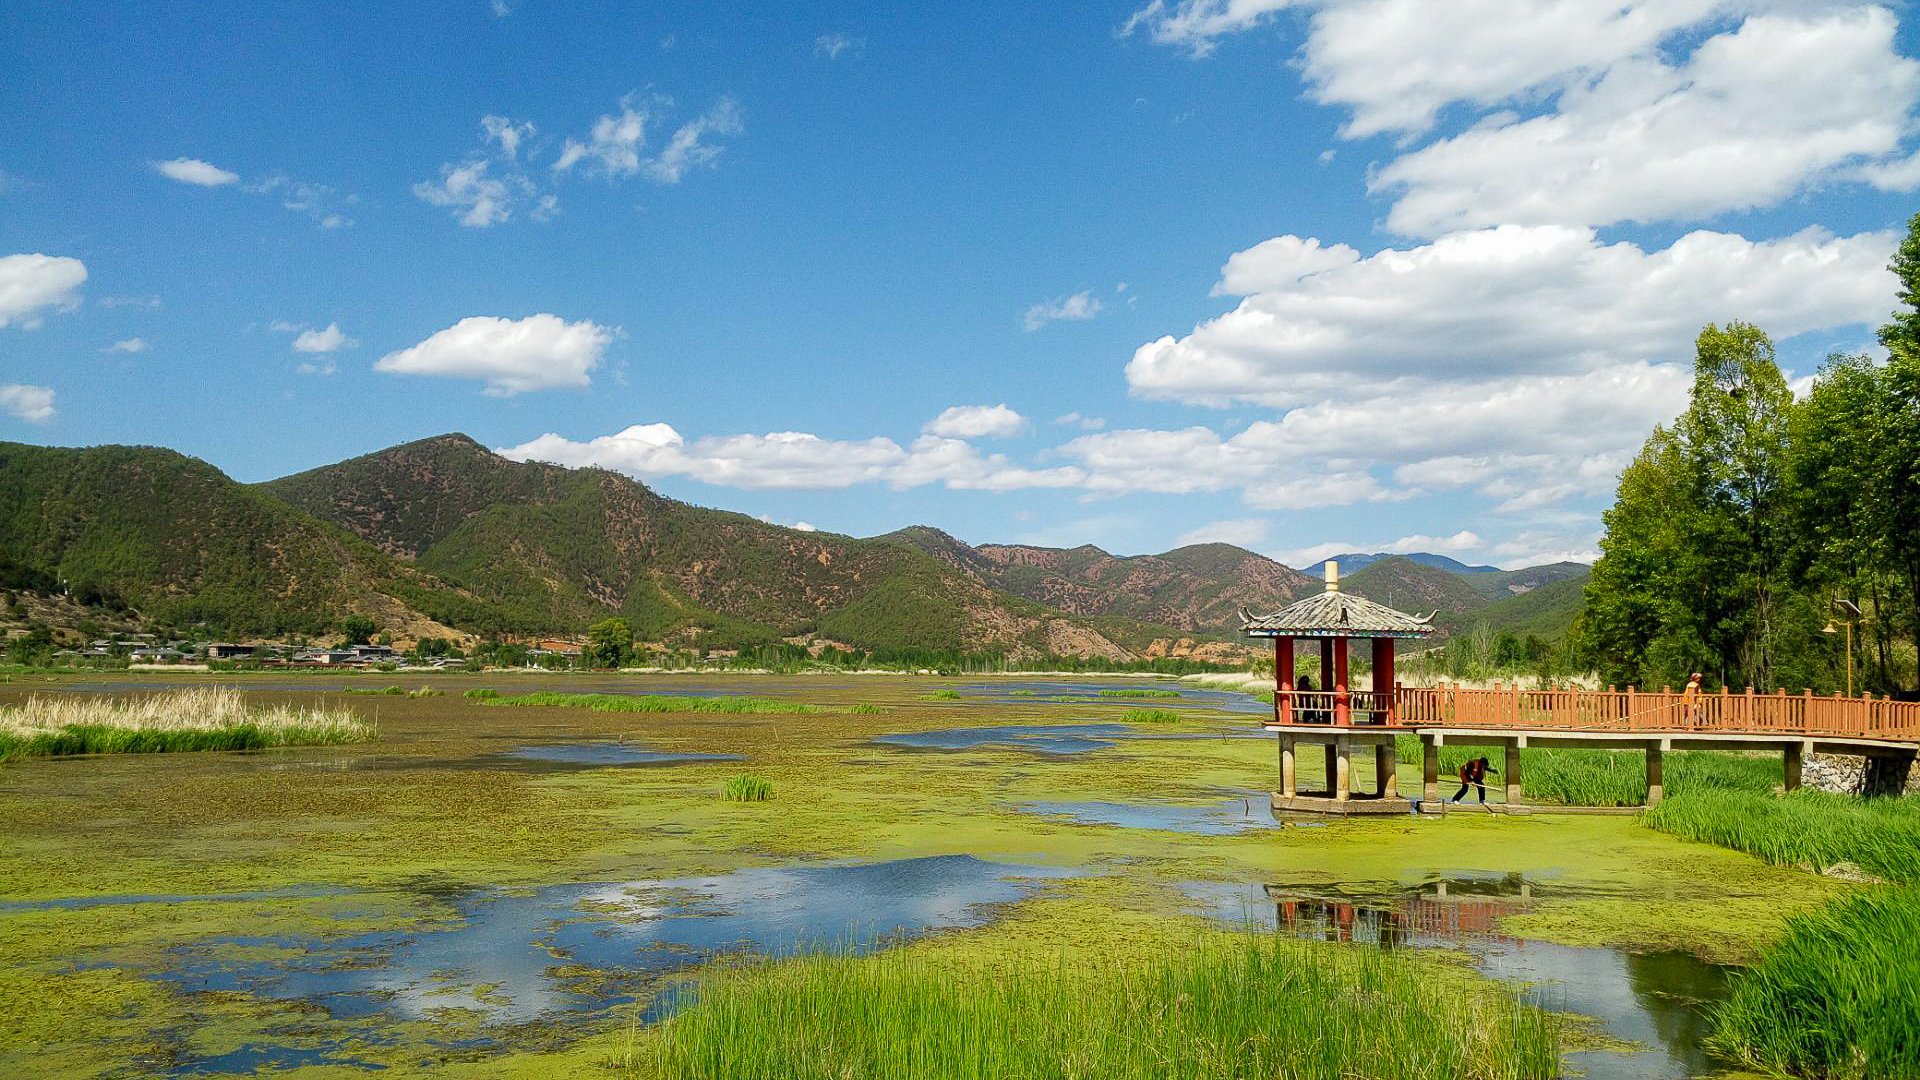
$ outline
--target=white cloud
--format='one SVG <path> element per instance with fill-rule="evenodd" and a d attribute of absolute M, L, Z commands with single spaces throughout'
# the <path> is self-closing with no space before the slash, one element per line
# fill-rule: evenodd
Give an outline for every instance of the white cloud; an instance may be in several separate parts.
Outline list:
<path fill-rule="evenodd" d="M 47 423 L 55 416 L 55 392 L 49 387 L 21 384 L 0 384 L 0 410 L 20 419 L 34 423 Z"/>
<path fill-rule="evenodd" d="M 15 322 L 27 330 L 37 327 L 46 311 L 66 312 L 79 307 L 78 289 L 88 278 L 86 266 L 77 258 L 39 254 L 15 254 L 0 257 L 0 328 Z"/>
<path fill-rule="evenodd" d="M 1077 426 L 1085 430 L 1102 430 L 1107 422 L 1102 418 L 1085 416 L 1075 411 L 1057 417 L 1054 422 L 1060 425 Z"/>
<path fill-rule="evenodd" d="M 490 396 L 509 397 L 523 392 L 562 387 L 585 387 L 591 383 L 590 373 L 598 367 L 616 332 L 588 321 L 568 322 L 553 314 L 537 314 L 517 320 L 487 316 L 471 316 L 411 347 L 388 354 L 375 363 L 375 370 L 392 374 L 425 375 L 483 379 Z"/>
<path fill-rule="evenodd" d="M 1268 286 L 1183 338 L 1164 337 L 1139 347 L 1127 367 L 1128 384 L 1138 395 L 1214 406 L 1239 401 L 1284 406 L 1316 401 L 1360 387 L 1385 391 L 1404 379 L 1478 380 L 1582 372 L 1604 364 L 1686 357 L 1700 325 L 1737 318 L 1759 318 L 1778 337 L 1875 320 L 1886 312 L 1895 284 L 1885 265 L 1896 243 L 1891 232 L 1835 238 L 1816 228 L 1770 242 L 1705 231 L 1688 234 L 1663 251 L 1645 252 L 1631 243 L 1602 244 L 1589 228 L 1505 226 L 1451 235 L 1409 250 L 1387 250 L 1291 281 L 1248 253 L 1233 275 L 1237 287 Z"/>
<path fill-rule="evenodd" d="M 501 155 L 510 160 L 517 159 L 522 140 L 531 138 L 535 133 L 535 126 L 530 122 L 516 122 L 506 117 L 486 114 L 480 122 L 487 141 L 499 143 Z"/>
<path fill-rule="evenodd" d="M 818 531 L 817 527 L 803 520 L 797 521 L 790 527 L 796 531 L 809 533 Z"/>
<path fill-rule="evenodd" d="M 1446 554 L 1473 551 L 1481 548 L 1482 540 L 1479 535 L 1469 530 L 1462 530 L 1449 536 L 1410 535 L 1404 536 L 1383 548 L 1375 549 L 1397 554 L 1420 552 Z"/>
<path fill-rule="evenodd" d="M 730 98 L 722 98 L 704 114 L 677 129 L 657 156 L 647 157 L 644 152 L 648 145 L 647 130 L 656 113 L 672 106 L 671 99 L 657 96 L 643 99 L 636 92 L 621 99 L 619 113 L 599 117 L 586 140 L 568 138 L 551 170 L 561 174 L 586 161 L 594 174 L 615 178 L 642 172 L 658 184 L 677 184 L 689 169 L 714 165 L 722 149 L 703 140 L 709 136 L 737 134 L 743 129 L 737 106 Z"/>
<path fill-rule="evenodd" d="M 490 9 L 492 14 L 498 18 L 504 18 L 512 13 L 512 8 L 508 0 L 490 0 Z"/>
<path fill-rule="evenodd" d="M 306 329 L 301 331 L 292 343 L 293 350 L 301 353 L 318 354 L 332 353 L 342 348 L 351 348 L 358 345 L 358 341 L 347 336 L 341 331 L 336 323 L 331 323 L 323 329 Z"/>
<path fill-rule="evenodd" d="M 339 370 L 335 361 L 329 357 L 322 360 L 311 362 L 303 362 L 297 365 L 295 369 L 297 374 L 305 376 L 329 376 L 337 374 Z"/>
<path fill-rule="evenodd" d="M 456 208 L 456 220 L 470 227 L 485 227 L 509 221 L 516 203 L 534 194 L 533 185 L 524 177 L 515 175 L 495 176 L 490 174 L 491 161 L 476 160 L 457 165 L 449 163 L 442 166 L 438 183 L 422 182 L 414 184 L 412 191 L 417 197 L 434 205 Z"/>
<path fill-rule="evenodd" d="M 924 426 L 924 431 L 934 435 L 962 438 L 985 437 L 1010 437 L 1024 434 L 1031 426 L 1026 418 L 1003 403 L 991 406 L 975 405 L 950 407 Z"/>
<path fill-rule="evenodd" d="M 357 195 L 342 195 L 332 187 L 276 174 L 242 188 L 248 193 L 278 198 L 283 208 L 304 215 L 324 229 L 344 228 L 355 223 L 344 211 L 359 202 Z"/>
<path fill-rule="evenodd" d="M 714 166 L 722 149 L 702 140 L 710 135 L 737 135 L 742 129 L 738 108 L 731 99 L 722 99 L 700 117 L 681 126 L 658 156 L 647 164 L 647 175 L 658 184 L 678 184 L 689 169 Z"/>
<path fill-rule="evenodd" d="M 150 343 L 139 337 L 134 337 L 116 342 L 101 351 L 134 354 L 145 352 L 150 348 Z"/>
<path fill-rule="evenodd" d="M 1282 9 L 1301 6 L 1302 0 L 1182 0 L 1170 5 L 1164 0 L 1155 1 L 1131 15 L 1118 32 L 1124 37 L 1144 28 L 1153 41 L 1186 49 L 1197 58 L 1212 52 L 1219 38 L 1260 25 Z"/>
<path fill-rule="evenodd" d="M 1077 293 L 1036 304 L 1029 308 L 1023 316 L 1023 325 L 1028 332 L 1035 331 L 1050 322 L 1058 320 L 1084 320 L 1096 317 L 1105 309 L 1105 302 L 1092 296 L 1089 289 Z"/>
<path fill-rule="evenodd" d="M 1223 543 L 1251 549 L 1266 542 L 1272 524 L 1265 518 L 1243 518 L 1212 522 L 1198 527 L 1183 534 L 1175 540 L 1175 547 L 1211 543 Z"/>
<path fill-rule="evenodd" d="M 864 39 L 852 37 L 843 33 L 820 34 L 814 41 L 814 52 L 816 56 L 825 56 L 831 59 L 849 51 L 858 52 L 865 44 Z"/>
<path fill-rule="evenodd" d="M 157 171 L 171 179 L 188 184 L 211 187 L 235 184 L 239 179 L 238 174 L 218 167 L 202 160 L 183 157 L 166 161 L 155 161 L 150 164 Z"/>

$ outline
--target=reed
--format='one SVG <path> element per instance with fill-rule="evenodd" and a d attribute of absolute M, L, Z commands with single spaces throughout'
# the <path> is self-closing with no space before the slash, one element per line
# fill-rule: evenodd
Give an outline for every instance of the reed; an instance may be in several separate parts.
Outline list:
<path fill-rule="evenodd" d="M 1860 1080 L 1920 1075 L 1920 948 L 1920 885 L 1859 891 L 1789 921 L 1785 935 L 1755 966 L 1734 978 L 1728 998 L 1712 1011 L 1713 1034 L 1708 1042 L 1716 1051 L 1744 1064 L 1766 1070 L 1822 1080 Z"/>
<path fill-rule="evenodd" d="M 342 693 L 354 695 L 381 696 L 401 696 L 409 694 L 404 688 L 398 685 L 392 685 L 380 688 L 360 687 L 348 687 L 343 689 Z"/>
<path fill-rule="evenodd" d="M 877 715 L 884 714 L 888 711 L 883 707 L 871 704 L 854 704 L 846 709 L 847 713 L 853 715 Z"/>
<path fill-rule="evenodd" d="M 501 696 L 497 689 L 489 688 L 476 688 L 465 691 L 463 695 L 464 699 L 481 701 L 497 699 Z"/>
<path fill-rule="evenodd" d="M 1175 723 L 1181 720 L 1181 714 L 1173 710 L 1148 708 L 1129 708 L 1122 713 L 1121 718 L 1124 722 L 1137 723 Z"/>
<path fill-rule="evenodd" d="M 728 781 L 723 792 L 723 798 L 728 801 L 768 801 L 772 796 L 773 789 L 771 782 L 758 774 L 746 773 L 735 776 Z"/>
<path fill-rule="evenodd" d="M 960 700 L 961 696 L 958 691 L 952 688 L 939 688 L 923 696 L 923 700 L 943 701 L 954 700 Z"/>
<path fill-rule="evenodd" d="M 1042 963 L 1002 961 L 960 968 L 895 950 L 861 958 L 843 953 L 816 954 L 780 963 L 751 963 L 711 974 L 693 994 L 693 1004 L 668 1020 L 618 1062 L 627 1077 L 930 1080 L 989 1077 L 1130 1080 L 1236 1077 L 1370 1077 L 1403 1080 L 1529 1080 L 1559 1076 L 1558 1032 L 1555 1020 L 1496 989 L 1436 992 L 1421 962 L 1372 950 L 1338 949 L 1252 935 L 1222 935 L 1158 950 L 1145 960 L 1093 959 Z"/>
<path fill-rule="evenodd" d="M 1098 691 L 1098 696 L 1114 698 L 1155 699 L 1177 699 L 1182 695 L 1173 689 L 1144 688 L 1128 688 L 1106 689 Z"/>
<path fill-rule="evenodd" d="M 0 709 L 0 762 L 36 757 L 108 753 L 151 753 L 257 749 L 280 746 L 344 744 L 371 740 L 373 728 L 348 709 L 302 708 L 288 705 L 249 707 L 235 687 L 193 687 L 156 695 L 122 699 L 86 696 L 34 697 L 22 706 Z"/>
<path fill-rule="evenodd" d="M 1802 790 L 1781 797 L 1740 791 L 1695 790 L 1670 797 L 1641 815 L 1641 824 L 1680 837 L 1750 853 L 1770 863 L 1819 871 L 1848 862 L 1885 881 L 1920 885 L 1920 797 L 1867 799 Z"/>
<path fill-rule="evenodd" d="M 834 712 L 828 708 L 792 702 L 748 697 L 708 697 L 535 692 L 526 694 L 480 699 L 482 704 L 494 706 L 553 706 L 582 708 L 605 712 L 668 713 L 788 714 L 816 714 Z"/>

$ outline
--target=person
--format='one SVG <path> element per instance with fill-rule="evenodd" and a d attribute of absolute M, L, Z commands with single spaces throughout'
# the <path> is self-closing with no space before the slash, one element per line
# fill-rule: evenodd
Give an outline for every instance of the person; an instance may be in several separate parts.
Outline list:
<path fill-rule="evenodd" d="M 1323 713 L 1319 710 L 1304 707 L 1304 701 L 1300 713 L 1302 723 L 1319 723 L 1324 721 Z M 1297 693 L 1309 694 L 1313 692 L 1314 686 L 1310 676 L 1302 674 L 1297 677 L 1295 689 Z"/>
<path fill-rule="evenodd" d="M 1692 727 L 1697 725 L 1700 704 L 1702 673 L 1694 672 L 1690 676 L 1682 694 L 1682 726 Z"/>
<path fill-rule="evenodd" d="M 1488 758 L 1483 756 L 1469 761 L 1461 767 L 1459 775 L 1462 782 L 1459 790 L 1450 802 L 1458 803 L 1464 798 L 1470 787 L 1478 787 L 1479 801 L 1483 806 L 1486 802 L 1485 776 L 1490 772 L 1497 774 L 1498 769 L 1492 769 Z"/>

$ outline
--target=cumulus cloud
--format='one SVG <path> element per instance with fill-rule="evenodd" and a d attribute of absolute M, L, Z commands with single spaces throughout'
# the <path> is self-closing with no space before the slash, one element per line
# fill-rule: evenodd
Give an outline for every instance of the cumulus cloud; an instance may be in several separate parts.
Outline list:
<path fill-rule="evenodd" d="M 1075 411 L 1061 415 L 1054 420 L 1056 424 L 1068 426 L 1077 426 L 1085 430 L 1099 430 L 1105 428 L 1106 422 L 1103 418 L 1085 416 Z"/>
<path fill-rule="evenodd" d="M 1211 543 L 1223 543 L 1251 549 L 1265 543 L 1270 533 L 1270 521 L 1262 518 L 1243 518 L 1211 522 L 1184 533 L 1175 542 L 1175 547 Z"/>
<path fill-rule="evenodd" d="M 203 160 L 182 157 L 166 161 L 155 161 L 151 163 L 152 167 L 166 177 L 180 182 L 198 186 L 214 187 L 236 184 L 239 180 L 238 174 L 218 167 Z"/>
<path fill-rule="evenodd" d="M 1009 437 L 1024 434 L 1030 427 L 1029 420 L 1003 403 L 991 406 L 973 405 L 950 407 L 924 426 L 924 432 L 935 435 L 962 438 L 985 437 Z"/>
<path fill-rule="evenodd" d="M 1581 372 L 1601 364 L 1671 359 L 1691 354 L 1691 340 L 1705 322 L 1760 316 L 1777 337 L 1870 321 L 1884 314 L 1895 284 L 1886 264 L 1896 240 L 1890 232 L 1836 238 L 1815 227 L 1772 242 L 1701 230 L 1684 236 L 1664 251 L 1647 252 L 1630 243 L 1604 244 L 1590 229 L 1555 226 L 1506 226 L 1451 235 L 1426 245 L 1338 262 L 1321 258 L 1318 271 L 1288 282 L 1300 260 L 1255 257 L 1262 250 L 1297 253 L 1311 248 L 1296 238 L 1276 249 L 1272 240 L 1231 260 L 1223 289 L 1260 288 L 1232 311 L 1202 324 L 1182 339 L 1168 336 L 1138 347 L 1126 370 L 1130 387 L 1139 395 L 1213 406 L 1242 401 L 1285 407 L 1351 393 L 1356 385 L 1386 388 L 1415 375 L 1460 380 Z"/>
<path fill-rule="evenodd" d="M 433 205 L 453 208 L 460 224 L 471 227 L 485 227 L 509 221 L 517 203 L 532 196 L 536 189 L 524 176 L 514 175 L 497 176 L 491 173 L 492 161 L 474 160 L 458 165 L 449 163 L 442 166 L 439 182 L 417 182 L 411 190 L 417 197 Z"/>
<path fill-rule="evenodd" d="M 1091 290 L 1084 291 L 1036 304 L 1029 308 L 1023 316 L 1023 324 L 1028 333 L 1037 330 L 1048 323 L 1059 320 L 1084 320 L 1096 317 L 1105 309 L 1105 302 L 1091 295 Z"/>
<path fill-rule="evenodd" d="M 150 348 L 150 344 L 144 338 L 134 337 L 116 342 L 101 351 L 134 354 L 145 352 Z"/>
<path fill-rule="evenodd" d="M 37 327 L 47 311 L 64 312 L 76 309 L 80 302 L 77 291 L 89 275 L 81 259 L 41 254 L 15 254 L 0 257 L 0 328 L 15 323 L 28 330 Z"/>
<path fill-rule="evenodd" d="M 634 93 L 620 100 L 620 113 L 600 116 L 586 139 L 568 138 L 558 159 L 551 165 L 554 172 L 563 173 L 585 162 L 589 172 L 615 179 L 641 172 L 659 184 L 677 184 L 690 169 L 714 164 L 722 150 L 707 139 L 711 136 L 737 134 L 743 129 L 736 103 L 724 97 L 704 114 L 680 126 L 657 155 L 647 156 L 648 128 L 655 115 L 672 107 L 671 99 L 658 96 L 644 98 Z"/>
<path fill-rule="evenodd" d="M 55 416 L 55 392 L 49 387 L 24 384 L 0 384 L 0 411 L 32 423 L 47 423 Z"/>
<path fill-rule="evenodd" d="M 444 376 L 484 380 L 487 395 L 507 398 L 530 390 L 587 386 L 617 331 L 585 320 L 570 323 L 553 314 L 538 314 L 517 320 L 487 316 L 471 316 L 409 348 L 387 354 L 375 363 L 375 370 L 391 374 Z"/>
<path fill-rule="evenodd" d="M 330 323 L 323 329 L 303 329 L 296 337 L 292 343 L 293 350 L 301 353 L 316 354 L 332 353 L 342 348 L 351 348 L 358 345 L 358 341 L 349 337 L 342 332 L 336 323 Z"/>

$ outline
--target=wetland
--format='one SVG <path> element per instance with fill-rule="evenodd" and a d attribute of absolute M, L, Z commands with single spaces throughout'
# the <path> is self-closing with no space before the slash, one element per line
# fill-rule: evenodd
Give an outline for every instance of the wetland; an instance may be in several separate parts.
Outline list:
<path fill-rule="evenodd" d="M 1071 1001 L 1086 1025 L 1185 1032 L 1182 1045 L 1205 1045 L 1210 997 L 1195 989 L 1192 1014 L 1144 1016 L 1071 988 L 1080 982 L 1174 987 L 1294 965 L 1372 985 L 1384 1030 L 1474 1048 L 1459 1032 L 1511 1031 L 1531 1056 L 1512 1075 L 1700 1077 L 1731 1068 L 1707 1052 L 1702 1008 L 1725 995 L 1726 971 L 1754 962 L 1789 920 L 1848 894 L 1855 886 L 1656 832 L 1627 817 L 1453 815 L 1350 821 L 1277 818 L 1265 809 L 1275 752 L 1251 696 L 1164 680 L 795 676 L 432 676 L 438 694 L 347 696 L 353 676 L 24 677 L 0 686 L 0 707 L 35 696 L 144 693 L 183 685 L 235 684 L 251 705 L 350 707 L 376 727 L 372 743 L 188 754 L 115 754 L 0 765 L 0 1075 L 131 1076 L 647 1076 L 701 1054 L 700 1026 L 730 1008 L 784 1008 L 855 977 L 955 1017 L 1004 1026 L 993 1000 Z M 469 691 L 785 703 L 736 712 L 723 705 L 636 709 L 521 703 L 504 709 Z M 1389 1049 L 1354 1035 L 1353 1059 L 1399 1068 Z M 766 779 L 764 802 L 723 797 L 744 773 Z M 1144 699 L 1176 717 L 1129 723 Z M 1334 991 L 1304 982 L 1272 1007 Z M 1433 1013 L 1438 1033 L 1385 1021 Z M 1234 940 L 1270 942 L 1269 952 L 1236 952 Z M 1417 771 L 1403 764 L 1400 784 L 1417 790 Z M 1007 995 L 971 993 L 983 977 Z"/>

